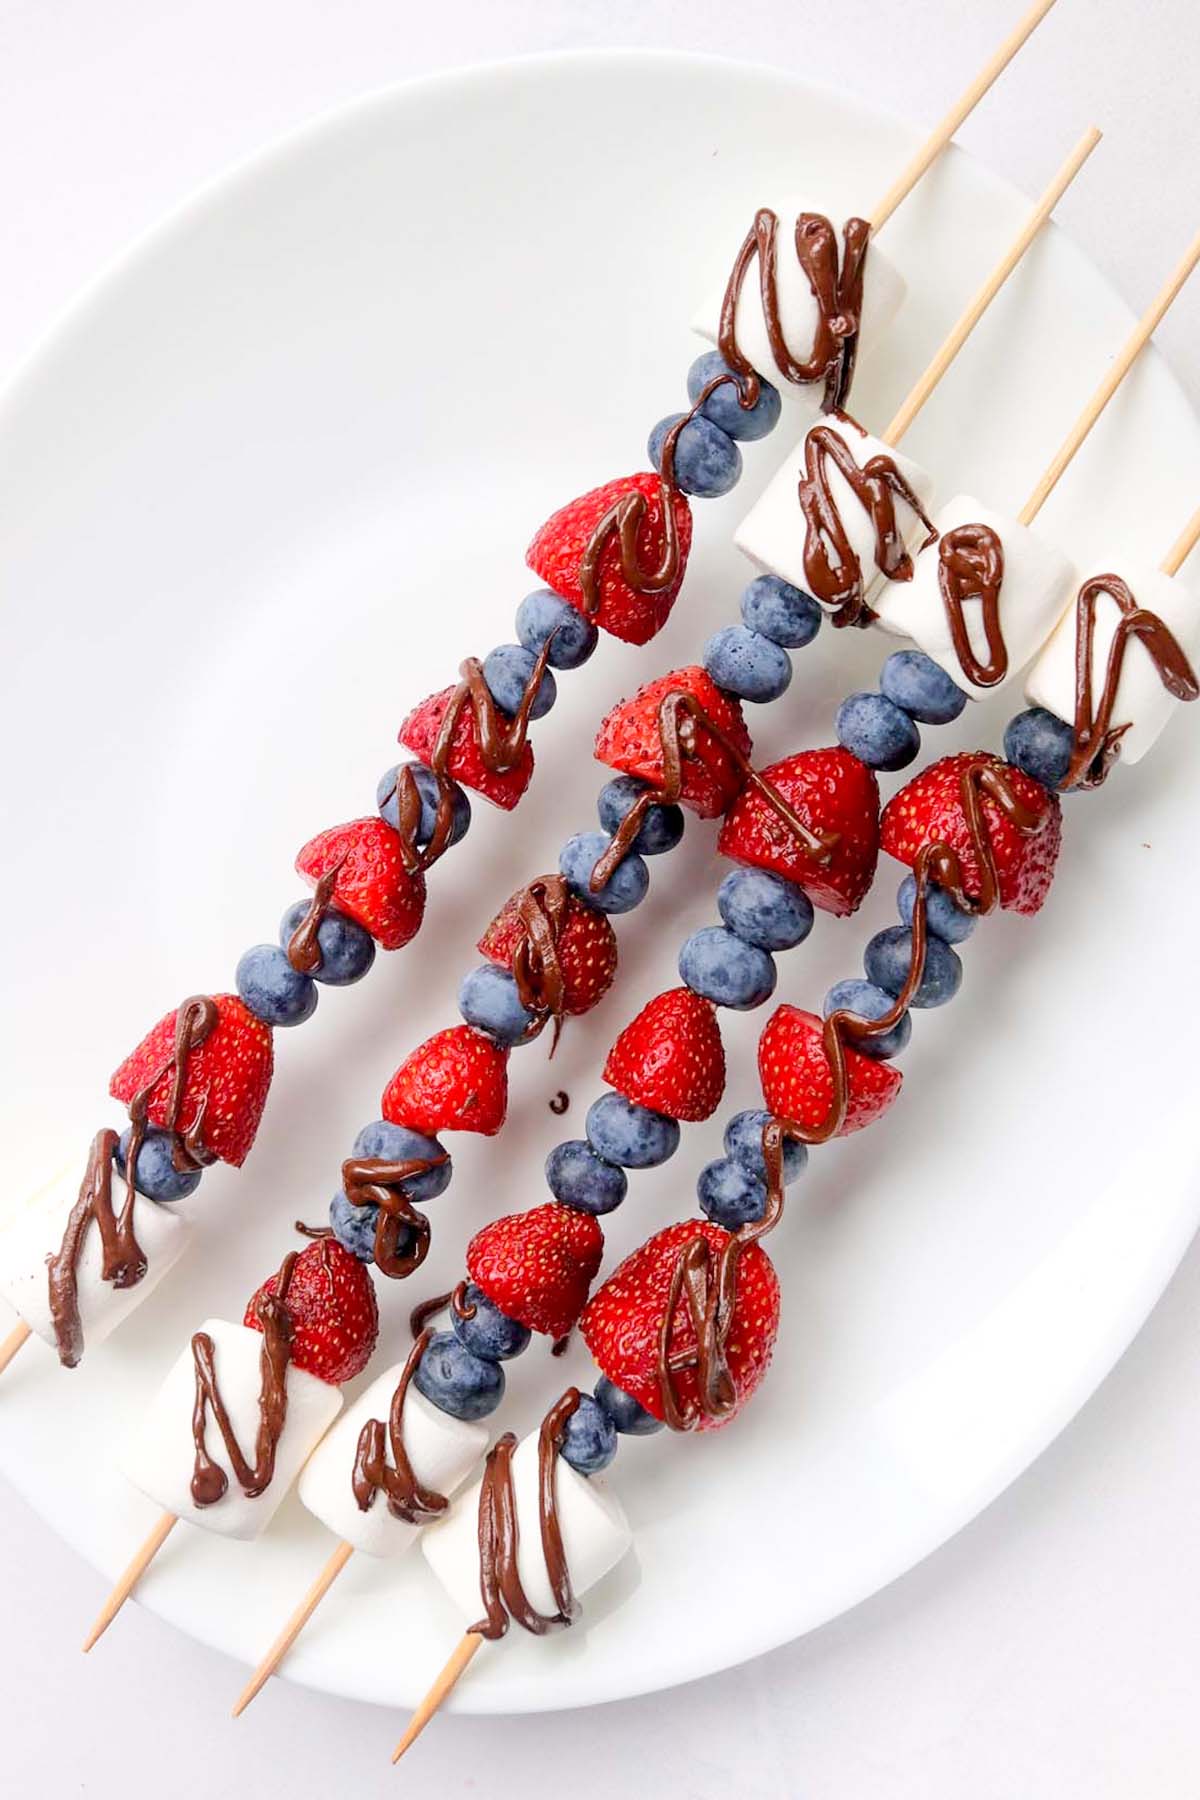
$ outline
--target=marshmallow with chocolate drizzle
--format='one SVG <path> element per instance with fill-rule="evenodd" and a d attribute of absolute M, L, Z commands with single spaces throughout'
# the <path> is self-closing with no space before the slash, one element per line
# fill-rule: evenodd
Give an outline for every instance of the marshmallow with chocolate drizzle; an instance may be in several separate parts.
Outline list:
<path fill-rule="evenodd" d="M 1071 560 L 1051 541 L 969 495 L 959 495 L 932 516 L 939 541 L 918 557 L 911 582 L 883 585 L 873 603 L 881 628 L 910 638 L 969 695 L 980 699 L 1015 680 L 1054 630 L 1070 601 L 1076 578 Z"/>

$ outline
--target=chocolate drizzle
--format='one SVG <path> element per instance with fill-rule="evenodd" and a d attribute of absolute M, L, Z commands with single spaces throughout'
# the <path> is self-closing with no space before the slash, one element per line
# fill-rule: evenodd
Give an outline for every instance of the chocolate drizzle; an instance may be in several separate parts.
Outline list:
<path fill-rule="evenodd" d="M 890 455 L 879 452 L 860 467 L 847 443 L 830 424 L 812 426 L 805 440 L 805 468 L 798 485 L 799 502 L 807 528 L 803 555 L 807 587 L 816 599 L 831 608 L 834 627 L 868 626 L 876 616 L 867 604 L 865 577 L 829 483 L 828 464 L 833 463 L 871 520 L 875 531 L 874 561 L 879 571 L 891 581 L 911 580 L 914 566 L 897 523 L 896 498 L 906 501 L 928 531 L 922 549 L 938 536 L 917 495 Z"/>
<path fill-rule="evenodd" d="M 1076 601 L 1076 687 L 1073 749 L 1062 788 L 1092 789 L 1102 784 L 1120 755 L 1122 739 L 1129 724 L 1113 727 L 1112 719 L 1125 658 L 1131 640 L 1138 639 L 1151 658 L 1164 686 L 1179 701 L 1194 701 L 1200 693 L 1195 672 L 1178 640 L 1158 615 L 1140 606 L 1127 584 L 1117 575 L 1103 574 L 1084 582 Z M 1094 701 L 1092 672 L 1097 602 L 1103 594 L 1116 604 L 1121 614 L 1111 641 L 1099 701 Z"/>
<path fill-rule="evenodd" d="M 819 315 L 810 354 L 804 360 L 794 354 L 785 339 L 780 313 L 778 287 L 778 255 L 779 217 L 770 209 L 760 208 L 739 251 L 725 289 L 717 344 L 724 361 L 741 377 L 755 404 L 759 395 L 761 372 L 755 371 L 736 342 L 736 316 L 742 289 L 752 263 L 757 262 L 762 312 L 777 372 L 790 384 L 824 383 L 823 411 L 843 408 L 850 396 L 861 320 L 864 272 L 870 234 L 869 222 L 854 216 L 843 227 L 843 249 L 840 271 L 836 230 L 826 216 L 813 213 L 799 214 L 794 229 L 794 251 L 809 283 Z"/>
<path fill-rule="evenodd" d="M 478 1531 L 481 1594 L 485 1616 L 470 1630 L 491 1641 L 506 1635 L 510 1620 L 537 1637 L 572 1624 L 579 1615 L 564 1552 L 557 1507 L 557 1462 L 567 1422 L 581 1402 L 579 1390 L 570 1388 L 558 1399 L 542 1421 L 539 1433 L 539 1516 L 542 1553 L 557 1612 L 548 1616 L 535 1610 L 524 1590 L 518 1570 L 519 1530 L 511 1466 L 518 1439 L 513 1433 L 504 1433 L 487 1456 L 479 1496 Z"/>
<path fill-rule="evenodd" d="M 763 1217 L 731 1235 L 718 1254 L 701 1234 L 681 1247 L 673 1272 L 658 1341 L 656 1370 L 665 1423 L 677 1430 L 694 1429 L 702 1419 L 721 1420 L 737 1403 L 725 1353 L 734 1316 L 738 1264 L 746 1247 L 774 1229 L 784 1209 L 783 1158 L 788 1141 L 822 1145 L 837 1135 L 844 1126 L 850 1099 L 849 1047 L 891 1032 L 907 1011 L 923 977 L 927 942 L 925 901 L 932 882 L 945 889 L 962 909 L 980 917 L 992 911 L 999 901 L 997 866 L 983 810 L 985 796 L 1018 831 L 1027 835 L 1039 830 L 1043 820 L 1020 801 L 1003 767 L 983 757 L 963 768 L 961 795 L 969 842 L 978 868 L 977 892 L 968 894 L 962 858 L 948 843 L 932 843 L 921 848 L 913 867 L 917 890 L 913 913 L 911 965 L 904 986 L 890 1009 L 877 1020 L 868 1020 L 841 1008 L 824 1021 L 823 1044 L 831 1071 L 832 1095 L 826 1117 L 815 1126 L 776 1116 L 764 1125 L 762 1143 L 767 1176 L 767 1197 Z M 676 1323 L 685 1307 L 696 1346 L 687 1352 L 671 1352 Z M 682 1369 L 696 1369 L 698 1392 L 695 1404 L 685 1403 L 674 1382 Z"/>
<path fill-rule="evenodd" d="M 195 1372 L 195 1400 L 193 1413 L 194 1467 L 190 1485 L 193 1502 L 200 1508 L 220 1502 L 229 1487 L 226 1472 L 209 1454 L 206 1439 L 207 1420 L 210 1410 L 223 1442 L 234 1477 L 246 1498 L 261 1496 L 273 1479 L 277 1449 L 287 1418 L 287 1371 L 292 1355 L 293 1329 L 286 1299 L 299 1252 L 289 1252 L 279 1269 L 274 1293 L 259 1292 L 254 1309 L 262 1328 L 263 1341 L 260 1356 L 259 1420 L 252 1464 L 239 1444 L 219 1388 L 214 1345 L 208 1333 L 198 1332 L 191 1338 Z"/>
<path fill-rule="evenodd" d="M 555 1020 L 552 1052 L 557 1045 L 565 1012 L 566 982 L 559 956 L 559 940 L 567 919 L 570 900 L 570 888 L 561 874 L 537 877 L 513 898 L 522 933 L 513 951 L 512 970 L 521 1004 L 533 1015 L 533 1022 L 520 1041 L 524 1042 L 539 1034 L 548 1018 Z"/>
<path fill-rule="evenodd" d="M 938 585 L 958 662 L 968 679 L 981 688 L 994 687 L 1003 681 L 1008 671 L 1008 654 L 1000 624 L 999 605 L 1005 567 L 1002 541 L 990 527 L 981 523 L 968 523 L 949 530 L 941 538 L 938 551 Z M 964 610 L 967 601 L 979 599 L 986 654 L 981 659 L 974 650 Z"/>
<path fill-rule="evenodd" d="M 172 1052 L 128 1104 L 131 1128 L 125 1161 L 124 1196 L 119 1212 L 113 1206 L 113 1169 L 119 1141 L 116 1132 L 104 1129 L 94 1137 L 77 1200 L 69 1215 L 58 1250 L 47 1257 L 48 1303 L 60 1361 L 66 1368 L 75 1367 L 83 1356 L 84 1338 L 78 1298 L 78 1262 L 89 1226 L 94 1222 L 102 1241 L 101 1278 L 121 1290 L 136 1286 L 146 1274 L 147 1260 L 137 1241 L 134 1225 L 136 1167 L 148 1127 L 150 1095 L 169 1070 L 172 1076 L 162 1126 L 172 1137 L 172 1160 L 177 1171 L 193 1170 L 213 1160 L 201 1141 L 207 1096 L 202 1097 L 192 1124 L 182 1134 L 177 1127 L 186 1089 L 189 1058 L 214 1030 L 219 1017 L 214 1000 L 206 996 L 192 996 L 177 1009 Z"/>
<path fill-rule="evenodd" d="M 387 1421 L 368 1419 L 359 1435 L 352 1475 L 352 1488 L 358 1506 L 364 1512 L 370 1509 L 378 1492 L 384 1492 L 389 1513 L 409 1525 L 420 1525 L 444 1512 L 448 1504 L 447 1497 L 424 1486 L 414 1472 L 403 1442 L 403 1413 L 410 1384 L 433 1333 L 426 1329 L 417 1334 L 393 1394 Z"/>
<path fill-rule="evenodd" d="M 306 911 L 290 936 L 286 948 L 286 955 L 292 967 L 299 973 L 311 975 L 320 969 L 322 961 L 318 936 L 321 925 L 329 913 L 339 873 L 345 860 L 343 855 L 319 879 Z"/>
<path fill-rule="evenodd" d="M 446 1162 L 444 1156 L 426 1159 L 349 1158 L 342 1165 L 342 1184 L 347 1200 L 356 1207 L 378 1206 L 373 1252 L 375 1264 L 384 1275 L 404 1279 L 424 1262 L 430 1246 L 431 1230 L 427 1217 L 415 1207 L 403 1184 Z M 401 1234 L 405 1233 L 406 1249 L 400 1251 Z"/>

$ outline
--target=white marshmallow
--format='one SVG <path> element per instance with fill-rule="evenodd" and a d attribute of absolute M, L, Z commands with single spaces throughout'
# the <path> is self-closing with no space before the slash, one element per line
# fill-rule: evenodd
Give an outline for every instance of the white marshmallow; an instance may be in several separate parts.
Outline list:
<path fill-rule="evenodd" d="M 565 1558 L 576 1598 L 592 1588 L 617 1564 L 632 1544 L 632 1532 L 617 1497 L 595 1479 L 583 1477 L 559 1456 L 556 1471 L 558 1514 Z M 483 1612 L 478 1537 L 478 1516 L 481 1481 L 477 1481 L 456 1500 L 445 1518 L 426 1528 L 420 1546 L 431 1568 L 469 1623 L 479 1618 Z M 521 1584 L 533 1608 L 548 1616 L 557 1610 L 544 1561 L 540 1529 L 538 1432 L 524 1437 L 514 1453 L 511 1466 L 519 1538 L 517 1564 Z"/>
<path fill-rule="evenodd" d="M 169 1372 L 119 1462 L 128 1479 L 167 1511 L 218 1534 L 239 1539 L 254 1539 L 265 1529 L 309 1456 L 342 1407 L 340 1389 L 291 1364 L 286 1373 L 287 1415 L 277 1452 L 273 1480 L 260 1497 L 246 1498 L 230 1469 L 221 1433 L 209 1408 L 205 1439 L 209 1455 L 230 1477 L 225 1495 L 211 1506 L 197 1507 L 190 1491 L 195 1459 L 192 1423 L 195 1392 L 195 1367 L 190 1340 Z M 209 1319 L 199 1328 L 212 1339 L 219 1390 L 242 1452 L 253 1462 L 260 1412 L 262 1333 L 246 1326 Z"/>
<path fill-rule="evenodd" d="M 797 490 L 805 468 L 806 435 L 784 461 L 753 508 L 741 522 L 733 538 L 738 548 L 763 570 L 777 575 L 802 590 L 809 588 L 803 560 L 807 530 Z M 874 593 L 890 585 L 881 574 L 875 560 L 876 536 L 869 511 L 858 502 L 845 478 L 831 461 L 827 461 L 829 491 L 844 523 L 850 544 L 862 567 L 865 595 L 874 607 Z M 889 456 L 927 511 L 932 496 L 933 479 L 924 468 L 851 423 L 832 417 L 820 421 L 844 440 L 861 468 L 877 455 Z M 901 496 L 895 498 L 897 526 L 909 551 L 928 536 L 920 517 Z"/>
<path fill-rule="evenodd" d="M 1178 702 L 1164 686 L 1156 666 L 1143 644 L 1135 637 L 1128 641 L 1112 717 L 1112 727 L 1129 726 L 1121 740 L 1121 761 L 1135 764 L 1153 746 Z M 1096 570 L 1118 572 L 1142 607 L 1156 614 L 1169 627 L 1195 668 L 1200 655 L 1200 596 L 1183 582 L 1156 569 L 1097 563 Z M 1030 671 L 1025 687 L 1026 697 L 1071 725 L 1075 710 L 1076 607 L 1072 603 Z M 1104 684 L 1109 651 L 1120 615 L 1116 602 L 1102 593 L 1097 601 L 1092 656 L 1093 702 L 1098 703 Z"/>
<path fill-rule="evenodd" d="M 70 1214 L 79 1197 L 87 1155 L 29 1200 L 0 1237 L 0 1292 L 39 1337 L 57 1349 L 49 1301 L 47 1258 L 59 1249 Z M 135 1236 L 147 1260 L 146 1273 L 138 1284 L 122 1289 L 101 1278 L 102 1248 L 99 1232 L 93 1220 L 85 1232 L 76 1266 L 78 1302 L 86 1352 L 101 1343 L 150 1294 L 184 1250 L 189 1228 L 176 1211 L 137 1195 L 133 1213 Z M 122 1180 L 114 1174 L 114 1208 L 119 1211 L 126 1197 Z"/>
<path fill-rule="evenodd" d="M 359 1438 L 365 1425 L 373 1419 L 387 1424 L 393 1396 L 405 1366 L 400 1362 L 377 1378 L 320 1443 L 303 1470 L 298 1490 L 302 1503 L 342 1540 L 370 1556 L 391 1557 L 408 1550 L 425 1527 L 407 1523 L 390 1512 L 385 1494 L 377 1491 L 368 1510 L 361 1510 L 353 1493 L 352 1476 Z M 452 1494 L 479 1461 L 488 1443 L 488 1430 L 480 1424 L 455 1419 L 434 1406 L 410 1383 L 405 1397 L 402 1432 L 405 1450 L 416 1478 L 433 1493 Z"/>
<path fill-rule="evenodd" d="M 982 524 L 994 531 L 1002 543 L 1004 567 L 999 603 L 999 624 L 1008 653 L 1008 668 L 1004 679 L 988 688 L 972 681 L 958 660 L 939 584 L 939 549 L 935 543 L 919 557 L 911 583 L 883 583 L 874 603 L 882 629 L 908 636 L 962 688 L 975 699 L 1000 690 L 1019 675 L 1056 626 L 1074 596 L 1075 572 L 1071 561 L 1055 545 L 1004 514 L 997 513 L 969 495 L 959 495 L 940 509 L 933 519 L 940 536 L 965 524 Z M 964 615 L 972 648 L 983 663 L 987 660 L 980 602 L 972 598 L 966 602 Z"/>
<path fill-rule="evenodd" d="M 773 208 L 779 219 L 777 267 L 779 317 L 785 341 L 798 362 L 811 356 L 819 317 L 816 301 L 794 249 L 795 222 L 801 212 L 820 210 L 795 201 Z M 735 319 L 737 346 L 757 372 L 779 389 L 784 399 L 820 411 L 824 383 L 795 384 L 784 378 L 775 361 L 762 307 L 758 263 L 752 261 L 741 288 Z M 875 343 L 898 313 L 906 292 L 905 280 L 875 242 L 871 243 L 865 263 L 861 337 L 864 345 Z M 693 319 L 691 328 L 714 344 L 718 341 L 725 287 L 710 295 Z M 730 243 L 730 268 L 739 245 Z M 752 226 L 754 212 L 748 212 L 744 229 Z M 841 247 L 841 222 L 834 221 Z"/>

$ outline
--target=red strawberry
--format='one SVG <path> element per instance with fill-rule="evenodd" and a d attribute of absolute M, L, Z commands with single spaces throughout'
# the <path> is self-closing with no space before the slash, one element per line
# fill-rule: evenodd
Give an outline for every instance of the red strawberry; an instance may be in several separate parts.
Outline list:
<path fill-rule="evenodd" d="M 582 612 L 586 610 L 579 574 L 584 553 L 599 521 L 628 493 L 640 493 L 647 502 L 636 533 L 637 566 L 648 574 L 660 568 L 664 545 L 664 517 L 661 481 L 651 471 L 613 480 L 560 508 L 537 532 L 527 551 L 527 563 L 545 583 Z M 640 593 L 624 577 L 617 533 L 611 533 L 600 555 L 598 585 L 599 603 L 593 622 L 617 638 L 636 645 L 647 643 L 665 624 L 681 586 L 691 544 L 692 522 L 688 501 L 677 492 L 672 499 L 679 550 L 678 566 L 671 583 L 656 592 Z"/>
<path fill-rule="evenodd" d="M 331 904 L 363 926 L 385 950 L 403 947 L 419 930 L 423 918 L 426 891 L 423 874 L 408 874 L 402 863 L 399 836 L 383 819 L 377 817 L 358 820 L 324 831 L 304 846 L 296 858 L 296 869 L 312 886 L 337 865 Z"/>
<path fill-rule="evenodd" d="M 292 1363 L 328 1383 L 338 1386 L 351 1380 L 365 1369 L 378 1337 L 379 1321 L 375 1290 L 365 1264 L 345 1249 L 336 1238 L 324 1238 L 312 1243 L 297 1256 L 284 1302 L 292 1325 Z M 251 1329 L 263 1330 L 258 1310 L 260 1299 L 277 1291 L 278 1272 L 261 1285 L 249 1303 L 242 1323 Z"/>
<path fill-rule="evenodd" d="M 558 1339 L 574 1327 L 601 1261 L 604 1237 L 595 1216 L 548 1202 L 521 1214 L 499 1218 L 477 1233 L 468 1246 L 466 1264 L 470 1277 L 505 1315 L 534 1330 Z"/>
<path fill-rule="evenodd" d="M 722 825 L 718 840 L 718 851 L 736 861 L 769 870 L 801 885 L 815 905 L 842 917 L 854 913 L 871 887 L 877 862 L 879 835 L 879 791 L 875 774 L 853 754 L 840 748 L 810 749 L 779 761 L 761 772 L 811 830 L 838 835 L 829 863 L 823 865 L 807 855 L 800 840 L 753 786 L 745 786 Z"/>
<path fill-rule="evenodd" d="M 631 1101 L 685 1122 L 708 1119 L 720 1102 L 725 1082 L 725 1058 L 713 1004 L 682 987 L 664 992 L 651 1000 L 622 1032 L 610 1050 L 602 1079 Z"/>
<path fill-rule="evenodd" d="M 661 1421 L 665 1413 L 657 1373 L 658 1342 L 673 1274 L 681 1249 L 702 1236 L 711 1248 L 710 1270 L 730 1237 L 724 1229 L 708 1221 L 689 1220 L 664 1229 L 631 1253 L 599 1288 L 583 1312 L 579 1329 L 594 1359 L 608 1379 Z M 724 1350 L 740 1408 L 750 1398 L 769 1366 L 779 1320 L 780 1298 L 777 1276 L 769 1257 L 756 1243 L 740 1252 L 732 1323 Z M 689 1309 L 682 1304 L 676 1312 L 669 1345 L 673 1355 L 696 1350 L 696 1333 Z M 675 1373 L 672 1385 L 683 1412 L 697 1412 L 698 1384 L 695 1368 L 684 1368 Z M 732 1412 L 720 1419 L 697 1416 L 698 1430 L 714 1430 L 736 1415 Z"/>
<path fill-rule="evenodd" d="M 201 1121 L 196 1137 L 204 1150 L 221 1160 L 240 1168 L 250 1150 L 261 1119 L 273 1071 L 272 1031 L 234 995 L 214 996 L 218 1019 L 210 1034 L 186 1055 L 185 1079 L 175 1127 L 185 1136 Z M 174 1076 L 175 1010 L 161 1020 L 110 1078 L 110 1094 L 127 1105 L 149 1084 L 148 1115 L 151 1124 L 165 1126 Z"/>
<path fill-rule="evenodd" d="M 443 1130 L 468 1130 L 491 1136 L 499 1132 L 506 1116 L 508 1052 L 471 1027 L 464 1025 L 441 1030 L 425 1041 L 398 1068 L 384 1091 L 381 1110 L 385 1119 L 431 1136 Z"/>
<path fill-rule="evenodd" d="M 985 791 L 982 798 L 982 816 L 996 864 L 1000 906 L 1028 916 L 1040 910 L 1051 885 L 1061 841 L 1061 810 L 1059 800 L 1035 779 L 987 752 L 966 752 L 940 760 L 923 771 L 893 797 L 883 812 L 881 840 L 884 850 L 911 867 L 923 845 L 942 842 L 958 853 L 968 894 L 978 895 L 981 870 L 971 842 L 963 804 L 962 783 L 965 770 L 980 765 L 1002 772 L 1017 799 L 1040 821 L 1032 834 L 1020 833 Z"/>
<path fill-rule="evenodd" d="M 461 784 L 484 797 L 503 810 L 514 809 L 530 783 L 534 767 L 533 750 L 529 743 L 525 743 L 514 766 L 503 773 L 492 772 L 484 761 L 475 713 L 469 700 L 459 715 L 453 735 L 447 773 Z M 457 688 L 450 687 L 422 701 L 406 718 L 398 735 L 399 742 L 428 765 L 432 760 L 441 725 Z"/>
<path fill-rule="evenodd" d="M 616 974 L 618 955 L 617 939 L 608 918 L 572 895 L 567 901 L 557 939 L 557 955 L 564 982 L 563 1010 L 569 1015 L 581 1015 L 597 1004 L 611 986 Z M 491 961 L 505 968 L 512 968 L 513 959 L 526 934 L 517 909 L 523 890 L 511 899 L 487 928 L 477 947 Z"/>
<path fill-rule="evenodd" d="M 771 1016 L 759 1039 L 758 1065 L 764 1098 L 768 1109 L 777 1117 L 793 1119 L 806 1127 L 818 1128 L 828 1117 L 833 1095 L 832 1072 L 823 1039 L 824 1021 L 813 1014 L 784 1004 Z M 847 1116 L 838 1135 L 847 1135 L 868 1125 L 885 1112 L 899 1092 L 903 1075 L 890 1064 L 846 1047 L 849 1094 Z"/>
<path fill-rule="evenodd" d="M 716 726 L 721 728 L 744 756 L 749 756 L 752 746 L 739 703 L 722 692 L 702 668 L 694 666 L 674 671 L 641 687 L 632 698 L 619 703 L 602 722 L 595 741 L 594 756 L 608 766 L 661 787 L 665 778 L 659 716 L 663 699 L 680 691 L 693 697 Z M 704 819 L 719 815 L 742 788 L 742 773 L 718 739 L 697 721 L 694 753 L 684 756 L 681 801 Z"/>

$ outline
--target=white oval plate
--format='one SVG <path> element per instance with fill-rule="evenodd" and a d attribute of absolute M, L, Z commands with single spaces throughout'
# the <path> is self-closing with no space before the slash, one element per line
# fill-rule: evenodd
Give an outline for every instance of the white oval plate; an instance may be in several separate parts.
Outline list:
<path fill-rule="evenodd" d="M 528 537 L 552 506 L 642 462 L 647 428 L 682 401 L 691 309 L 721 275 L 750 208 L 766 193 L 801 190 L 837 216 L 871 206 L 917 138 L 915 130 L 826 91 L 762 70 L 671 55 L 552 57 L 435 79 L 381 95 L 303 133 L 204 193 L 88 293 L 9 388 L 2 404 L 5 789 L 5 1193 L 16 1197 L 113 1116 L 103 1079 L 144 1028 L 187 991 L 228 986 L 241 947 L 265 936 L 298 891 L 291 856 L 316 828 L 367 812 L 407 707 L 509 633 Z M 966 988 L 954 1008 L 918 1019 L 903 1099 L 886 1125 L 817 1156 L 774 1243 L 787 1304 L 771 1383 L 737 1427 L 710 1440 L 628 1443 L 612 1473 L 636 1526 L 637 1554 L 588 1603 L 582 1628 L 540 1644 L 519 1633 L 475 1664 L 455 1703 L 482 1711 L 551 1708 L 636 1694 L 733 1664 L 812 1628 L 894 1578 L 968 1521 L 1048 1443 L 1118 1357 L 1152 1306 L 1198 1221 L 1193 1063 L 1196 722 L 1183 720 L 1150 760 L 1069 807 L 1062 873 L 1042 919 L 990 921 L 966 950 Z M 479 806 L 467 846 L 437 869 L 423 938 L 278 1043 L 277 1090 L 247 1171 L 211 1171 L 194 1206 L 196 1248 L 121 1334 L 67 1378 L 35 1343 L 0 1387 L 0 1464 L 67 1540 L 111 1576 L 154 1516 L 109 1469 L 111 1449 L 197 1320 L 239 1312 L 287 1243 L 293 1218 L 322 1216 L 342 1155 L 401 1054 L 454 1014 L 454 986 L 491 911 L 593 815 L 590 736 L 601 710 L 643 677 L 694 658 L 747 579 L 729 535 L 787 445 L 784 434 L 749 448 L 741 490 L 698 513 L 695 558 L 671 625 L 644 653 L 607 642 L 536 733 L 541 775 L 516 821 Z M 942 485 L 1018 505 L 1129 325 L 1129 312 L 1062 235 L 1048 234 L 911 436 Z M 499 1144 L 462 1142 L 427 1278 L 384 1293 L 385 1354 L 397 1353 L 411 1302 L 456 1277 L 467 1236 L 486 1218 L 542 1198 L 541 1159 L 561 1132 L 547 1099 L 567 1088 L 576 1132 L 613 1031 L 672 974 L 681 935 L 713 914 L 712 827 L 693 826 L 636 919 L 621 922 L 622 979 L 614 1000 L 568 1033 L 554 1065 L 536 1048 L 515 1059 L 511 1126 Z M 1149 355 L 1045 515 L 1087 562 L 1105 546 L 1158 555 L 1193 504 L 1200 429 L 1164 366 Z M 886 229 L 912 296 L 885 349 L 865 359 L 856 407 L 879 427 L 1026 211 L 1023 197 L 955 152 Z M 286 1666 L 291 1679 L 395 1705 L 414 1701 L 460 1629 L 418 1556 L 390 1568 L 355 1559 Z M 174 1533 L 138 1597 L 194 1637 L 248 1661 L 259 1654 L 333 1545 L 292 1498 L 258 1546 Z M 890 645 L 875 636 L 826 632 L 799 663 L 787 701 L 753 719 L 763 756 L 830 739 L 836 698 L 873 677 Z M 890 913 L 898 871 L 885 864 L 876 895 L 853 923 L 827 920 L 781 968 L 780 997 L 814 1006 Z M 716 1123 L 634 1191 L 608 1232 L 611 1256 L 692 1207 L 693 1176 L 719 1140 Z M 587 1357 L 551 1364 L 540 1347 L 512 1367 L 510 1416 L 523 1426 Z M 757 1102 L 752 1050 L 761 1018 L 730 1018 L 728 1110 Z M 1000 737 L 995 707 L 928 741 L 929 754 Z"/>

